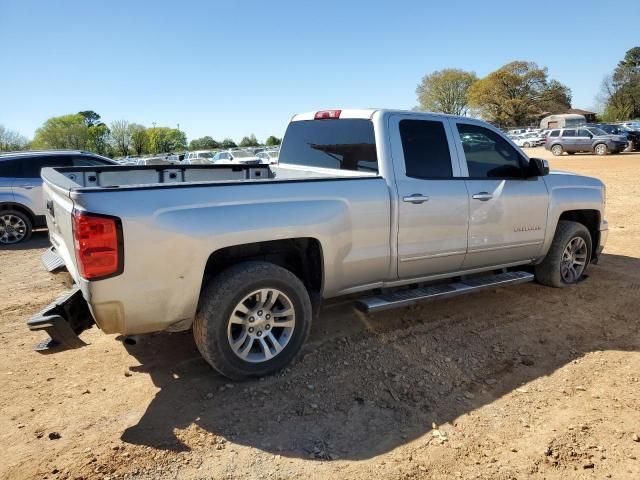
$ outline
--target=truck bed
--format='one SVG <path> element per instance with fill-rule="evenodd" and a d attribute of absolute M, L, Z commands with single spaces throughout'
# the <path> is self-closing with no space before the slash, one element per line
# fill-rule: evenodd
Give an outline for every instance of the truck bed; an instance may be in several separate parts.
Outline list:
<path fill-rule="evenodd" d="M 170 184 L 222 183 L 252 181 L 321 179 L 363 177 L 377 176 L 373 174 L 343 170 L 331 170 L 290 165 L 233 165 L 229 164 L 217 165 L 177 165 L 147 166 L 98 166 L 45 168 L 42 172 L 43 179 L 63 189 L 74 190 L 102 189 L 153 186 L 160 186 Z"/>

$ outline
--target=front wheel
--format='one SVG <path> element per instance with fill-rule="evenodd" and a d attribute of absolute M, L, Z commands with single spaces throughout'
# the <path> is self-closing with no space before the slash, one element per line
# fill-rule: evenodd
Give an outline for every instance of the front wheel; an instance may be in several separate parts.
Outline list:
<path fill-rule="evenodd" d="M 544 260 L 535 267 L 535 277 L 538 282 L 544 285 L 561 288 L 577 283 L 583 276 L 591 257 L 592 249 L 592 239 L 588 230 L 582 223 L 562 220 L 558 224 L 551 246 Z"/>
<path fill-rule="evenodd" d="M 299 351 L 307 338 L 311 327 L 312 311 L 309 295 L 301 280 L 290 271 L 269 262 L 251 261 L 237 264 L 212 279 L 203 290 L 193 327 L 196 345 L 206 361 L 222 374 L 233 379 L 261 376 L 273 373 L 287 365 Z"/>
<path fill-rule="evenodd" d="M 596 154 L 600 156 L 607 155 L 608 151 L 608 149 L 606 145 L 604 144 L 600 144 L 596 145 L 594 150 Z"/>

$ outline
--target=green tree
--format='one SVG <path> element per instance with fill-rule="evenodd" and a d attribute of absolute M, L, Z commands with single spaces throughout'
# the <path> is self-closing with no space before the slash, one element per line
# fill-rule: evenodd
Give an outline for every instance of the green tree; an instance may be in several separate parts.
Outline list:
<path fill-rule="evenodd" d="M 221 142 L 220 146 L 224 149 L 228 149 L 237 147 L 236 143 L 231 139 L 230 138 L 226 138 Z"/>
<path fill-rule="evenodd" d="M 546 107 L 552 106 L 560 111 L 570 108 L 570 92 L 567 87 L 556 81 L 548 81 L 547 68 L 541 68 L 534 62 L 515 61 L 507 64 L 474 83 L 469 90 L 469 107 L 476 108 L 484 119 L 497 123 L 503 126 L 516 126 L 525 125 L 547 110 Z"/>
<path fill-rule="evenodd" d="M 17 132 L 6 128 L 2 125 L 0 125 L 0 151 L 6 151 L 23 150 L 28 146 L 28 142 L 26 138 Z"/>
<path fill-rule="evenodd" d="M 191 140 L 189 147 L 190 150 L 211 150 L 220 148 L 220 143 L 215 140 L 210 136 L 206 136 Z"/>
<path fill-rule="evenodd" d="M 277 146 L 281 144 L 282 140 L 282 139 L 272 135 L 266 139 L 265 144 L 267 146 Z"/>
<path fill-rule="evenodd" d="M 149 150 L 153 153 L 167 153 L 186 149 L 187 144 L 186 135 L 185 133 L 179 130 L 166 127 L 154 127 L 147 130 L 149 141 Z"/>
<path fill-rule="evenodd" d="M 100 122 L 100 123 L 95 124 L 88 127 L 88 133 L 87 142 L 85 146 L 86 149 L 97 153 L 101 155 L 107 155 L 109 152 L 109 148 L 110 130 L 104 123 Z"/>
<path fill-rule="evenodd" d="M 146 150 L 148 142 L 148 136 L 146 127 L 139 124 L 133 123 L 129 125 L 131 140 L 131 146 L 137 155 L 142 155 Z"/>
<path fill-rule="evenodd" d="M 260 145 L 256 138 L 254 134 L 249 135 L 251 136 L 247 136 L 243 137 L 239 144 L 240 147 L 251 147 Z"/>
<path fill-rule="evenodd" d="M 111 122 L 111 137 L 116 153 L 124 157 L 128 155 L 131 142 L 131 131 L 129 122 L 125 120 L 120 120 Z"/>
<path fill-rule="evenodd" d="M 41 127 L 36 130 L 33 143 L 36 148 L 67 149 L 85 149 L 89 135 L 88 128 L 85 122 L 85 118 L 80 114 L 70 114 L 49 118 Z"/>
<path fill-rule="evenodd" d="M 470 86 L 477 81 L 477 77 L 474 72 L 469 72 L 458 69 L 446 69 L 437 71 L 423 77 L 416 89 L 419 105 L 418 110 L 438 112 L 457 115 L 462 115 L 466 114 L 468 107 L 468 94 Z"/>
<path fill-rule="evenodd" d="M 90 110 L 86 111 L 82 111 L 77 113 L 80 115 L 84 118 L 84 122 L 87 127 L 89 127 L 97 125 L 103 122 L 99 121 L 101 120 L 101 116 L 94 111 Z"/>
<path fill-rule="evenodd" d="M 640 117 L 640 47 L 634 47 L 627 51 L 624 58 L 618 64 L 612 74 L 605 77 L 601 89 L 601 95 L 605 104 L 605 109 L 603 117 L 606 121 L 621 120 Z"/>

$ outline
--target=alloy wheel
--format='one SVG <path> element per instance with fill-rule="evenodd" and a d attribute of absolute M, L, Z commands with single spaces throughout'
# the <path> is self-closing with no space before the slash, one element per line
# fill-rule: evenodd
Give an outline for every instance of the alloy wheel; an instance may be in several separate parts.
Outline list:
<path fill-rule="evenodd" d="M 0 243 L 5 244 L 12 244 L 20 242 L 25 236 L 27 232 L 27 226 L 24 220 L 19 216 L 11 214 L 0 215 Z"/>
<path fill-rule="evenodd" d="M 295 326 L 295 310 L 292 302 L 284 292 L 273 288 L 255 290 L 240 301 L 234 308 L 228 321 L 227 336 L 230 347 L 234 354 L 244 361 L 254 363 L 261 363 L 272 359 L 281 353 L 291 339 Z"/>
<path fill-rule="evenodd" d="M 564 282 L 569 284 L 577 281 L 583 273 L 586 267 L 588 252 L 586 241 L 581 237 L 573 237 L 567 244 L 564 250 L 560 266 L 561 276 Z"/>

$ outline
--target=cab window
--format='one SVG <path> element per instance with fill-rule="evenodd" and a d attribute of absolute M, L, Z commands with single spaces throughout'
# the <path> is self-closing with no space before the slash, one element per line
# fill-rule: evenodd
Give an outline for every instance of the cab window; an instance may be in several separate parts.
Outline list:
<path fill-rule="evenodd" d="M 477 125 L 458 123 L 457 128 L 463 148 L 469 172 L 469 177 L 478 179 L 495 178 L 524 178 L 524 159 L 520 154 L 509 142 L 496 132 Z"/>

